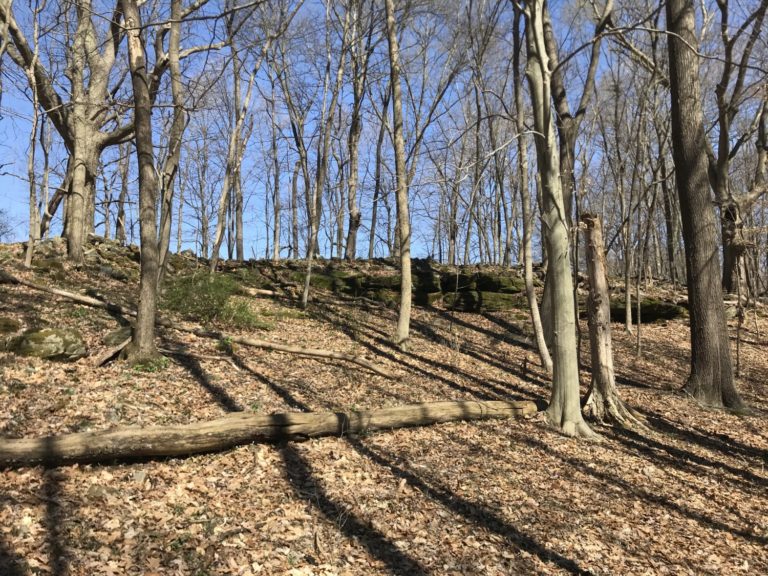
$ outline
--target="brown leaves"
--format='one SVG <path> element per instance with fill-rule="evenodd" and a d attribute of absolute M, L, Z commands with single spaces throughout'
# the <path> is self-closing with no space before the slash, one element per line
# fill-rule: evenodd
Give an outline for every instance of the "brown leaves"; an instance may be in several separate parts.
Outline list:
<path fill-rule="evenodd" d="M 282 446 L 254 445 L 189 459 L 64 468 L 58 474 L 38 468 L 0 471 L 0 574 L 13 562 L 24 562 L 29 572 L 52 573 L 55 565 L 66 565 L 69 574 L 254 574 L 332 575 L 421 574 L 563 574 L 586 571 L 596 574 L 755 574 L 768 572 L 768 471 L 768 431 L 765 424 L 768 363 L 759 335 L 768 333 L 768 321 L 759 317 L 759 326 L 742 347 L 744 375 L 738 386 L 757 412 L 744 416 L 701 409 L 676 392 L 687 374 L 688 327 L 681 321 L 643 327 L 645 357 L 636 360 L 632 338 L 614 330 L 615 360 L 622 397 L 647 416 L 655 434 L 641 435 L 601 429 L 607 441 L 597 446 L 560 436 L 539 421 L 456 423 L 349 438 L 330 438 Z M 66 431 L 193 422 L 221 415 L 234 405 L 263 413 L 294 410 L 347 410 L 443 399 L 548 399 L 547 378 L 527 356 L 525 314 L 495 313 L 488 317 L 434 310 L 415 309 L 411 350 L 403 354 L 389 343 L 395 317 L 390 309 L 360 310 L 349 304 L 315 304 L 311 316 L 298 315 L 284 301 L 258 301 L 259 311 L 275 325 L 268 338 L 291 345 L 325 348 L 366 357 L 406 376 L 396 383 L 349 366 L 259 350 L 237 350 L 247 365 L 236 371 L 229 363 L 209 358 L 190 363 L 176 357 L 161 371 L 140 373 L 117 362 L 97 370 L 84 361 L 68 365 L 0 356 L 0 426 L 6 436 L 34 436 Z M 49 323 L 77 324 L 97 355 L 102 334 L 116 326 L 108 314 L 28 297 L 14 286 L 1 286 L 1 315 L 44 318 Z M 223 355 L 210 341 L 167 329 L 163 345 L 206 356 Z M 118 300 L 117 289 L 101 279 L 99 289 Z"/>

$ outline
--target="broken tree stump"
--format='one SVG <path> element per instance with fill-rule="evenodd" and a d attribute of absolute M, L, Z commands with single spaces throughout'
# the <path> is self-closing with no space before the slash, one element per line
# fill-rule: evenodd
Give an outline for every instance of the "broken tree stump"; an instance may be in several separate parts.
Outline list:
<path fill-rule="evenodd" d="M 50 437 L 27 439 L 0 439 L 0 467 L 35 465 L 55 465 L 74 462 L 105 462 L 139 458 L 174 457 L 222 451 L 245 443 L 364 433 L 377 430 L 428 425 L 443 422 L 497 418 L 526 417 L 537 413 L 536 405 L 529 401 L 443 401 L 344 413 L 325 412 L 260 414 L 242 412 L 230 414 L 218 419 L 176 426 L 141 428 L 121 428 L 103 431 L 67 434 Z"/>

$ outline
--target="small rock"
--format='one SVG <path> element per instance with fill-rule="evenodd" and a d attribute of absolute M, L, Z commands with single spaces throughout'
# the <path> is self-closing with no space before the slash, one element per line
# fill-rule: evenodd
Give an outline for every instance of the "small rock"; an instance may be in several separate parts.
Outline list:
<path fill-rule="evenodd" d="M 107 346 L 116 346 L 122 343 L 126 340 L 132 336 L 132 330 L 131 326 L 123 326 L 107 334 L 103 337 L 102 342 Z"/>

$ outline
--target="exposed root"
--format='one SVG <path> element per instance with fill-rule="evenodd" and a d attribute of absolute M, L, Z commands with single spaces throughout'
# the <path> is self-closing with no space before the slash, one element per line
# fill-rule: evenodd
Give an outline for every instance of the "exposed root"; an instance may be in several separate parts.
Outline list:
<path fill-rule="evenodd" d="M 584 416 L 600 425 L 620 427 L 638 432 L 641 431 L 646 432 L 650 431 L 643 417 L 637 412 L 628 406 L 615 394 L 605 396 L 597 392 L 593 388 L 589 393 L 583 407 Z"/>
<path fill-rule="evenodd" d="M 598 442 L 602 441 L 602 437 L 589 426 L 583 419 L 579 418 L 577 420 L 564 418 L 564 420 L 554 415 L 547 409 L 546 416 L 548 424 L 558 429 L 560 432 L 569 437 L 578 438 Z"/>

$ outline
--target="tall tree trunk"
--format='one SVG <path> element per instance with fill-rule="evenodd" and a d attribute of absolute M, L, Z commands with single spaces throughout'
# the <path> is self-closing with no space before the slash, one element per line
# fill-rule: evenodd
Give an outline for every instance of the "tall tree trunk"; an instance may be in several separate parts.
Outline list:
<path fill-rule="evenodd" d="M 381 123 L 379 129 L 376 146 L 375 161 L 374 186 L 374 192 L 371 213 L 371 221 L 369 233 L 369 240 L 368 261 L 374 258 L 375 250 L 378 214 L 378 208 L 382 195 L 382 155 L 384 140 L 387 132 L 388 118 L 387 112 L 391 95 L 391 82 L 385 90 L 382 105 Z"/>
<path fill-rule="evenodd" d="M 291 182 L 291 213 L 292 235 L 291 257 L 294 259 L 300 258 L 299 239 L 298 210 L 299 197 L 298 194 L 298 179 L 301 166 L 300 161 L 297 161 L 294 166 Z"/>
<path fill-rule="evenodd" d="M 187 116 L 184 109 L 184 99 L 180 65 L 180 42 L 182 13 L 181 6 L 181 0 L 171 0 L 171 17 L 168 54 L 171 86 L 173 103 L 173 118 L 169 133 L 167 154 L 161 171 L 161 199 L 160 230 L 158 246 L 159 269 L 158 284 L 162 285 L 167 264 L 171 236 L 174 192 L 181 155 L 182 138 L 187 125 Z"/>
<path fill-rule="evenodd" d="M 281 173 L 281 166 L 279 157 L 278 142 L 278 129 L 276 113 L 276 99 L 274 78 L 270 75 L 271 89 L 270 111 L 271 121 L 271 144 L 273 179 L 272 199 L 273 207 L 273 233 L 272 260 L 276 263 L 280 258 L 281 215 L 280 181 Z"/>
<path fill-rule="evenodd" d="M 118 168 L 120 180 L 120 191 L 117 210 L 115 232 L 115 238 L 121 245 L 125 245 L 127 236 L 126 231 L 126 217 L 125 208 L 128 196 L 128 175 L 130 159 L 129 156 L 130 153 L 127 145 L 121 144 L 119 148 L 119 155 Z"/>
<path fill-rule="evenodd" d="M 399 314 L 395 339 L 395 343 L 403 349 L 407 348 L 410 320 L 412 288 L 410 249 L 410 222 L 408 196 L 408 191 L 403 130 L 402 100 L 400 78 L 400 60 L 395 17 L 394 0 L 385 0 L 387 36 L 388 40 L 393 111 L 393 139 L 394 143 L 397 189 L 396 195 L 397 209 L 397 227 L 399 235 L 399 250 L 401 281 Z"/>
<path fill-rule="evenodd" d="M 553 367 L 552 359 L 545 339 L 534 285 L 532 253 L 532 241 L 534 221 L 529 185 L 528 169 L 527 140 L 525 133 L 525 120 L 523 100 L 523 90 L 520 57 L 522 49 L 523 33 L 520 29 L 520 12 L 515 10 L 514 23 L 514 46 L 513 50 L 514 70 L 514 85 L 516 120 L 516 127 L 518 134 L 518 173 L 521 202 L 523 234 L 523 260 L 526 296 L 537 348 L 542 366 L 548 373 L 552 373 Z"/>
<path fill-rule="evenodd" d="M 660 175 L 664 209 L 664 214 L 666 230 L 666 248 L 669 265 L 669 274 L 670 281 L 674 284 L 678 284 L 677 259 L 677 250 L 676 250 L 679 234 L 679 213 L 673 195 L 674 192 L 669 184 L 670 175 L 667 170 L 665 154 L 660 157 Z"/>
<path fill-rule="evenodd" d="M 40 230 L 39 237 L 44 238 L 48 237 L 50 233 L 50 224 L 62 201 L 66 202 L 66 198 L 71 185 L 72 175 L 73 177 L 72 168 L 73 164 L 71 155 L 67 160 L 67 165 L 65 173 L 60 184 L 54 193 L 53 197 L 49 199 L 40 220 Z"/>
<path fill-rule="evenodd" d="M 350 17 L 350 11 L 346 10 L 344 16 L 342 41 L 336 73 L 335 83 L 332 88 L 330 102 L 327 101 L 328 89 L 330 83 L 331 61 L 330 39 L 326 34 L 326 66 L 320 125 L 322 127 L 317 148 L 317 162 L 313 192 L 312 211 L 310 215 L 310 235 L 307 254 L 307 268 L 301 300 L 302 309 L 307 307 L 311 280 L 312 265 L 318 245 L 319 230 L 321 222 L 322 203 L 323 191 L 326 185 L 331 141 L 331 133 L 339 95 L 341 91 L 348 40 Z M 328 26 L 330 9 L 326 4 L 326 26 Z"/>
<path fill-rule="evenodd" d="M 74 138 L 73 167 L 73 173 L 66 199 L 63 236 L 67 241 L 68 258 L 76 264 L 82 264 L 84 257 L 84 245 L 87 227 L 86 225 L 87 209 L 91 197 L 95 192 L 95 181 L 96 167 L 98 163 L 99 153 L 91 140 L 92 135 L 89 131 L 85 130 Z"/>
<path fill-rule="evenodd" d="M 576 345 L 575 312 L 569 253 L 569 233 L 568 214 L 564 201 L 559 165 L 560 161 L 551 106 L 551 65 L 545 44 L 543 14 L 546 4 L 544 0 L 535 0 L 525 6 L 528 63 L 526 69 L 532 101 L 538 169 L 541 178 L 542 208 L 542 220 L 549 261 L 549 269 L 552 291 L 551 308 L 553 380 L 550 404 L 546 412 L 548 421 L 569 436 L 594 437 L 594 433 L 584 421 L 581 412 L 579 384 L 579 370 Z"/>
<path fill-rule="evenodd" d="M 730 347 L 721 289 L 721 273 L 718 255 L 717 230 L 708 177 L 708 162 L 698 75 L 699 65 L 693 0 L 669 0 L 666 7 L 670 69 L 672 145 L 677 187 L 681 207 L 691 322 L 691 372 L 684 390 L 704 404 L 741 408 L 742 402 L 734 386 Z"/>
<path fill-rule="evenodd" d="M 371 43 L 375 20 L 371 14 L 366 45 L 362 41 L 362 20 L 364 0 L 356 0 L 349 6 L 352 13 L 352 40 L 350 44 L 352 73 L 353 103 L 348 138 L 349 160 L 349 176 L 347 184 L 347 201 L 349 217 L 349 223 L 344 252 L 346 260 L 352 260 L 356 258 L 358 233 L 361 223 L 361 214 L 357 202 L 359 143 L 362 127 L 362 107 L 367 79 L 368 62 L 371 51 Z"/>
<path fill-rule="evenodd" d="M 158 183 L 155 169 L 151 115 L 151 101 L 146 59 L 141 36 L 142 24 L 136 0 L 121 0 L 127 28 L 129 63 L 133 89 L 134 107 L 135 137 L 139 171 L 139 199 L 141 251 L 139 302 L 135 327 L 131 344 L 128 350 L 128 358 L 134 362 L 142 362 L 157 356 L 157 351 L 154 340 L 157 297 L 159 258 L 158 254 L 157 209 Z"/>

